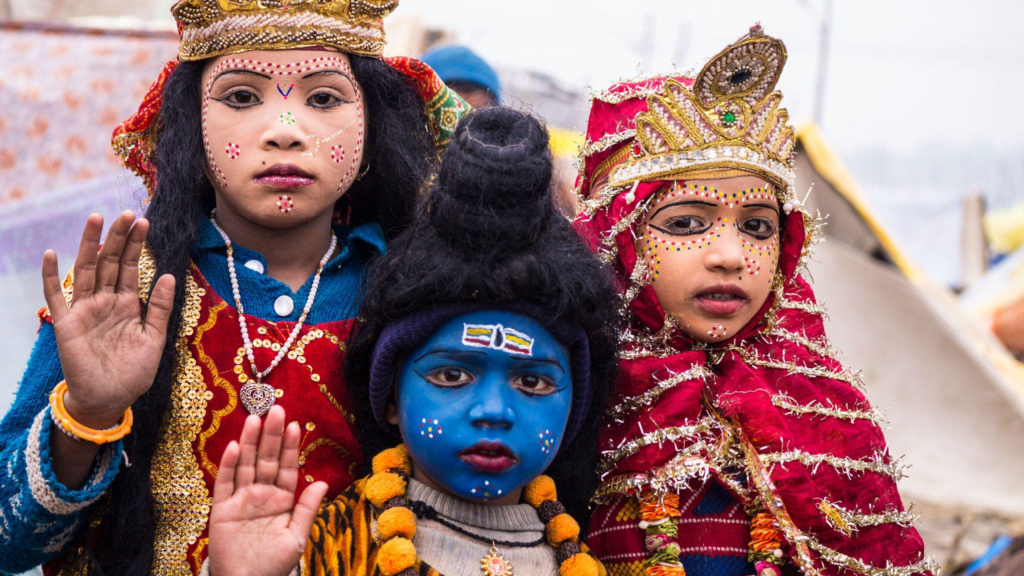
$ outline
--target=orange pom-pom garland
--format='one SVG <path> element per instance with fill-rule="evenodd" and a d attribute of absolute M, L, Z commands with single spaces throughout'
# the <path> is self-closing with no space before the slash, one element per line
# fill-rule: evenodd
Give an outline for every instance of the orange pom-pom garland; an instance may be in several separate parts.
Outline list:
<path fill-rule="evenodd" d="M 391 472 L 400 471 L 410 476 L 412 472 L 411 462 L 407 450 L 404 444 L 397 447 L 388 449 L 381 452 L 372 459 L 372 473 L 377 474 L 385 472 Z"/>
<path fill-rule="evenodd" d="M 374 474 L 369 477 L 365 485 L 364 494 L 373 504 L 379 508 L 383 508 L 386 502 L 390 499 L 395 497 L 404 495 L 406 491 L 406 481 L 397 474 L 388 472 Z"/>
<path fill-rule="evenodd" d="M 386 510 L 378 518 L 378 534 L 382 540 L 388 540 L 396 536 L 406 538 L 412 540 L 415 535 L 416 529 L 416 515 L 408 508 L 397 507 Z"/>
<path fill-rule="evenodd" d="M 549 476 L 541 475 L 536 478 L 524 487 L 523 492 L 523 500 L 535 508 L 538 508 L 543 502 L 551 500 L 557 500 L 557 493 L 554 481 Z"/>
<path fill-rule="evenodd" d="M 577 522 L 570 515 L 562 513 L 556 516 L 546 525 L 546 533 L 549 544 L 556 547 L 563 542 L 577 539 L 580 532 L 580 528 Z"/>
<path fill-rule="evenodd" d="M 384 543 L 378 551 L 377 559 L 378 567 L 385 576 L 394 576 L 406 569 L 414 566 L 417 561 L 417 554 L 414 544 L 409 540 L 405 538 L 393 538 Z"/>
<path fill-rule="evenodd" d="M 406 449 L 403 445 L 393 449 L 386 450 L 373 459 L 373 472 L 364 485 L 364 495 L 380 512 L 377 518 L 377 535 L 384 541 L 377 553 L 377 567 L 384 576 L 398 576 L 413 571 L 419 560 L 412 540 L 416 532 L 416 513 L 413 509 L 425 503 L 411 502 L 406 498 L 407 478 L 412 472 L 412 462 Z M 608 576 L 598 560 L 583 551 L 579 542 L 580 527 L 556 500 L 557 493 L 554 481 L 549 477 L 541 475 L 523 489 L 523 499 L 538 510 L 538 514 L 546 523 L 545 536 L 549 544 L 556 548 L 560 576 Z M 492 542 L 492 553 L 497 554 Z"/>
<path fill-rule="evenodd" d="M 599 572 L 599 565 L 597 561 L 587 553 L 579 553 L 568 559 L 559 566 L 559 576 L 598 576 Z"/>

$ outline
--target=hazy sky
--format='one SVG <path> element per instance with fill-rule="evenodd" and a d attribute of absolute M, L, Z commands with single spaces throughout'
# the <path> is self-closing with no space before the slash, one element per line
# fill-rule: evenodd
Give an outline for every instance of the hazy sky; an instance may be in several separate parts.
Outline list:
<path fill-rule="evenodd" d="M 832 45 L 827 78 L 823 126 L 830 140 L 840 149 L 851 150 L 878 145 L 898 151 L 915 151 L 928 146 L 963 147 L 1024 148 L 1024 32 L 1021 28 L 1024 3 L 1007 1 L 834 0 Z M 398 13 L 417 13 L 427 25 L 453 30 L 460 40 L 497 65 L 549 72 L 571 86 L 603 87 L 619 78 L 634 75 L 643 54 L 649 55 L 642 65 L 644 72 L 669 71 L 674 60 L 682 70 L 701 63 L 760 20 L 767 33 L 784 39 L 790 56 L 779 87 L 785 95 L 784 103 L 797 123 L 812 116 L 818 58 L 818 29 L 824 0 L 741 0 L 725 2 L 676 0 L 533 0 L 468 2 L 464 0 L 402 0 Z"/>

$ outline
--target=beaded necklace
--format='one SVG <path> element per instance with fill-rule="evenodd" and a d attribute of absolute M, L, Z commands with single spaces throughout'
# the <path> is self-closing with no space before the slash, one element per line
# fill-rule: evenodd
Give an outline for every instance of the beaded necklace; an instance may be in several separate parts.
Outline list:
<path fill-rule="evenodd" d="M 408 479 L 412 472 L 412 463 L 404 444 L 379 453 L 372 461 L 372 474 L 366 481 L 364 495 L 375 508 L 376 533 L 382 544 L 377 555 L 377 566 L 384 576 L 416 576 L 419 559 L 412 540 L 416 531 L 416 516 L 406 495 Z M 523 488 L 523 500 L 535 508 L 545 525 L 545 539 L 556 551 L 560 576 L 598 576 L 604 572 L 597 560 L 583 550 L 579 537 L 580 527 L 557 500 L 555 483 L 549 476 L 540 475 Z M 481 560 L 481 571 L 486 576 L 513 576 L 513 566 L 499 551 L 493 541 L 491 548 Z"/>
<path fill-rule="evenodd" d="M 332 231 L 330 247 L 320 261 L 305 305 L 298 321 L 268 368 L 262 372 L 257 369 L 242 305 L 233 256 L 233 246 L 229 237 L 217 223 L 215 218 L 216 208 L 211 213 L 210 221 L 221 236 L 226 245 L 230 280 L 246 355 L 255 381 L 249 381 L 239 391 L 239 398 L 249 413 L 263 417 L 276 402 L 275 388 L 263 381 L 288 353 L 306 320 L 316 296 L 322 272 L 337 246 L 337 238 Z"/>

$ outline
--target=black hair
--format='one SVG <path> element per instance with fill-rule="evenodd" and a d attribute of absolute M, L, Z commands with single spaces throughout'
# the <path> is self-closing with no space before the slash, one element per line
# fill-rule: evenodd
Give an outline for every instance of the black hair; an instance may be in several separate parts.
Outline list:
<path fill-rule="evenodd" d="M 152 388 L 132 405 L 136 425 L 123 444 L 131 466 L 120 470 L 97 514 L 103 516 L 92 546 L 88 546 L 90 574 L 110 575 L 151 573 L 156 521 L 151 481 L 153 458 L 162 434 L 165 414 L 170 403 L 177 363 L 177 337 L 185 296 L 186 278 L 191 267 L 192 247 L 199 237 L 202 219 L 208 216 L 215 203 L 214 189 L 205 175 L 206 160 L 203 145 L 201 114 L 201 80 L 207 61 L 183 62 L 171 74 L 164 91 L 156 158 L 157 186 L 145 215 L 151 222 L 146 244 L 156 263 L 156 276 L 171 274 L 177 279 L 174 310 L 168 328 L 167 341 Z M 418 193 L 435 167 L 437 153 L 429 128 L 424 104 L 410 81 L 379 59 L 349 56 L 355 77 L 362 90 L 368 118 L 364 157 L 368 167 L 365 176 L 354 183 L 336 207 L 350 217 L 350 223 L 379 222 L 390 239 L 402 231 L 411 217 Z"/>
<path fill-rule="evenodd" d="M 597 432 L 615 367 L 616 349 L 614 331 L 616 297 L 609 274 L 553 205 L 550 187 L 552 164 L 546 129 L 534 118 L 507 108 L 495 107 L 471 113 L 461 121 L 441 164 L 438 180 L 407 230 L 394 241 L 387 254 L 370 267 L 361 314 L 367 320 L 350 342 L 345 373 L 349 390 L 356 402 L 364 452 L 369 457 L 395 444 L 395 437 L 373 419 L 369 397 L 370 368 L 374 349 L 383 328 L 417 311 L 437 305 L 465 303 L 500 306 L 507 304 L 525 305 L 542 325 L 579 325 L 589 338 L 591 367 L 590 406 L 585 422 L 573 440 L 561 449 L 547 473 L 556 480 L 562 505 L 585 527 L 589 514 L 589 500 L 596 486 Z"/>

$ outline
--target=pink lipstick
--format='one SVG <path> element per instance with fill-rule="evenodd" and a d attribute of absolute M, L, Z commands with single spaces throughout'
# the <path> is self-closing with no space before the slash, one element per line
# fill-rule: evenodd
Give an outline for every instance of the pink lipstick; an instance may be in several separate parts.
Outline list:
<path fill-rule="evenodd" d="M 310 185 L 317 181 L 315 177 L 297 166 L 292 164 L 282 164 L 278 163 L 256 175 L 255 180 L 257 183 L 269 186 L 276 189 L 287 189 Z"/>

